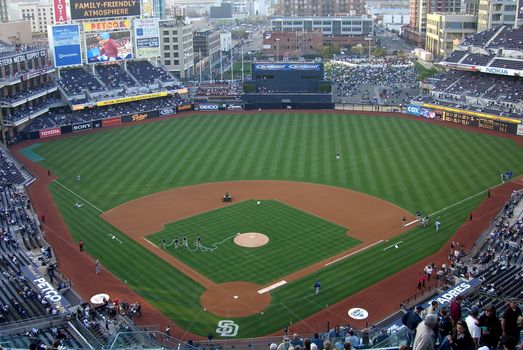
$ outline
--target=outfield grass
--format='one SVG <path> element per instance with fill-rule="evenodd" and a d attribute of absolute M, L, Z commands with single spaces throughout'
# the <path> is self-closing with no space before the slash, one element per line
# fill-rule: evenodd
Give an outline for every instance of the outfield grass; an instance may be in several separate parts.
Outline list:
<path fill-rule="evenodd" d="M 161 248 L 163 240 L 171 244 L 176 238 L 182 243 L 182 237 L 186 237 L 190 245 L 189 249 L 175 249 L 171 247 L 166 250 L 178 259 L 194 268 L 217 283 L 232 281 L 245 281 L 262 285 L 275 280 L 280 277 L 322 260 L 358 244 L 358 240 L 348 237 L 346 228 L 273 200 L 262 201 L 259 206 L 253 199 L 184 219 L 168 225 L 160 232 L 146 237 Z M 268 236 L 270 240 L 266 245 L 256 248 L 238 248 L 233 239 L 237 232 L 259 232 Z M 202 237 L 201 246 L 214 250 L 198 250 L 194 245 L 197 236 Z"/>
<path fill-rule="evenodd" d="M 381 245 L 271 292 L 273 302 L 262 318 L 254 316 L 235 320 L 240 324 L 239 337 L 262 335 L 281 329 L 292 320 L 296 321 L 321 309 L 322 305 L 331 304 L 404 268 L 436 251 L 455 231 L 482 198 L 476 194 L 498 184 L 500 173 L 510 169 L 517 175 L 523 173 L 523 149 L 510 140 L 411 120 L 382 117 L 305 114 L 264 113 L 255 115 L 202 115 L 110 130 L 46 143 L 33 150 L 46 159 L 41 163 L 59 176 L 59 181 L 103 211 L 144 195 L 175 187 L 206 182 L 252 179 L 270 179 L 314 182 L 353 189 L 386 199 L 413 212 L 419 210 L 429 214 L 469 198 L 461 203 L 441 212 L 442 229 L 435 235 L 432 227 L 410 231 L 397 238 L 404 241 L 400 249 L 392 249 L 384 253 Z M 54 183 L 49 187 L 75 239 L 85 240 L 88 253 L 97 258 L 116 275 L 149 300 L 182 327 L 203 335 L 216 328 L 219 318 L 202 311 L 198 301 L 203 288 L 120 233 L 124 242 L 121 254 L 117 254 L 106 234 L 116 230 L 99 217 L 99 211 L 87 205 L 80 210 L 74 209 L 75 195 Z M 322 293 L 316 298 L 310 299 L 313 281 L 317 278 L 322 280 Z M 341 153 L 342 161 L 335 161 L 335 153 Z M 76 174 L 81 174 L 81 183 L 76 182 Z"/>

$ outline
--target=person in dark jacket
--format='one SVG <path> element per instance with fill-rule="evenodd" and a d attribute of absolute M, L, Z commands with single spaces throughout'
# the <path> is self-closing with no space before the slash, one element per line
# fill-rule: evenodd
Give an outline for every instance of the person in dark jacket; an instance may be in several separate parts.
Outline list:
<path fill-rule="evenodd" d="M 456 327 L 447 338 L 448 338 L 451 350 L 470 350 L 474 349 L 474 343 L 471 335 L 468 329 L 468 327 L 465 321 L 460 320 L 456 322 Z"/>
<path fill-rule="evenodd" d="M 500 320 L 498 319 L 495 307 L 490 304 L 485 307 L 485 311 L 479 318 L 479 322 L 478 326 L 482 329 L 481 330 L 480 346 L 488 346 L 491 350 L 496 348 L 499 342 L 500 338 L 502 334 L 502 329 Z"/>

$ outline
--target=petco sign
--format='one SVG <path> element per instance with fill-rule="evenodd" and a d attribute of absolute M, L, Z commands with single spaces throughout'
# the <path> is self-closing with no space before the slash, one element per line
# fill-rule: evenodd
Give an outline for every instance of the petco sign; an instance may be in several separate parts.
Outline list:
<path fill-rule="evenodd" d="M 408 105 L 407 108 L 407 113 L 412 115 L 419 116 L 420 116 L 421 112 L 421 108 L 420 106 L 412 105 Z"/>
<path fill-rule="evenodd" d="M 199 106 L 199 110 L 204 111 L 215 111 L 219 110 L 219 106 L 216 104 L 200 104 Z"/>
<path fill-rule="evenodd" d="M 54 128 L 42 130 L 39 131 L 39 137 L 42 138 L 46 138 L 61 135 L 61 130 L 58 126 Z"/>

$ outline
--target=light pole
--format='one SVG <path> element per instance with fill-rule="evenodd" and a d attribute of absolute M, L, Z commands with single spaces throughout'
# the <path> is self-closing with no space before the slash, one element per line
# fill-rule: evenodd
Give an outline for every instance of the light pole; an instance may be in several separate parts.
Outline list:
<path fill-rule="evenodd" d="M 274 39 L 276 40 L 277 52 L 277 57 L 276 62 L 279 62 L 279 43 L 280 39 L 278 38 Z"/>
<path fill-rule="evenodd" d="M 368 36 L 364 38 L 364 40 L 368 41 L 369 45 L 368 48 L 369 52 L 368 50 L 369 61 L 371 58 L 371 42 L 373 39 L 373 37 L 372 36 Z"/>

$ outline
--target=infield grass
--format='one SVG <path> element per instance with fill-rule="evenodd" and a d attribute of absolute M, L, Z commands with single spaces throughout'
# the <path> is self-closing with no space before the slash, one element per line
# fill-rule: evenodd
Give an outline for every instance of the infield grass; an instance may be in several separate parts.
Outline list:
<path fill-rule="evenodd" d="M 361 242 L 347 236 L 347 229 L 336 224 L 304 212 L 274 200 L 261 201 L 259 206 L 255 200 L 249 200 L 175 222 L 167 226 L 160 232 L 146 237 L 161 248 L 163 239 L 170 245 L 176 238 L 181 243 L 185 236 L 189 243 L 189 249 L 168 247 L 167 251 L 178 259 L 191 266 L 217 283 L 232 281 L 245 281 L 262 285 L 275 280 L 285 274 L 291 273 L 356 245 Z M 248 232 L 258 232 L 269 236 L 269 241 L 266 245 L 256 248 L 239 248 L 234 242 L 235 234 Z M 196 249 L 194 243 L 198 236 L 204 249 Z"/>
<path fill-rule="evenodd" d="M 437 251 L 450 237 L 484 196 L 478 194 L 497 184 L 501 172 L 511 170 L 517 175 L 523 173 L 523 149 L 511 140 L 411 120 L 389 117 L 310 114 L 262 113 L 254 115 L 199 115 L 110 130 L 46 143 L 32 149 L 44 158 L 42 165 L 52 170 L 65 186 L 104 211 L 135 198 L 174 187 L 217 181 L 268 179 L 314 182 L 353 189 L 385 199 L 413 212 L 419 210 L 427 214 L 452 206 L 439 212 L 443 226 L 436 235 L 432 227 L 411 230 L 396 239 L 404 242 L 399 248 L 386 251 L 379 245 L 271 292 L 272 304 L 263 314 L 234 320 L 240 325 L 239 337 L 260 336 L 281 329 L 294 321 L 312 314 L 412 264 Z M 156 306 L 179 325 L 191 332 L 205 335 L 214 330 L 219 318 L 203 311 L 198 300 L 203 288 L 99 218 L 99 210 L 87 205 L 80 209 L 74 209 L 77 196 L 55 183 L 50 189 L 74 238 L 84 240 L 87 252 Z M 322 293 L 312 299 L 312 286 L 316 278 L 322 280 Z M 110 232 L 116 234 L 124 241 L 118 246 L 107 237 Z M 283 267 L 289 258 L 286 254 L 275 258 Z M 340 250 L 337 246 L 328 251 L 331 255 Z M 335 161 L 335 153 L 341 153 L 342 160 Z M 301 255 L 315 251 L 313 246 Z M 81 174 L 81 182 L 76 181 L 76 174 Z"/>

